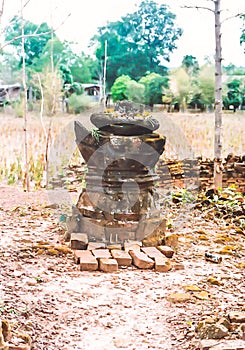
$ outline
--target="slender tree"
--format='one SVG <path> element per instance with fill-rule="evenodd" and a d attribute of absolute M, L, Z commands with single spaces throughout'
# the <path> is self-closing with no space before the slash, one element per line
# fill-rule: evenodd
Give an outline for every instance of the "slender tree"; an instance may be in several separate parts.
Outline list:
<path fill-rule="evenodd" d="M 193 8 L 205 10 L 209 11 L 214 14 L 215 32 L 215 126 L 214 149 L 214 187 L 217 188 L 222 187 L 222 123 L 222 104 L 223 106 L 222 97 L 222 52 L 221 29 L 221 0 L 207 0 L 205 1 L 213 4 L 213 8 L 209 7 L 201 6 L 184 6 L 184 8 Z M 235 14 L 237 15 L 227 18 L 227 19 L 236 17 L 242 14 Z"/>

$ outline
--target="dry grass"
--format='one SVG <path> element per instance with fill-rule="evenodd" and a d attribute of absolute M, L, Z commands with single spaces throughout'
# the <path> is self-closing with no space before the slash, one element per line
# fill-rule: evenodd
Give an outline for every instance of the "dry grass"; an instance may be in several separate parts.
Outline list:
<path fill-rule="evenodd" d="M 158 112 L 153 115 L 160 121 L 159 132 L 167 137 L 166 148 L 164 154 L 164 158 L 178 158 L 180 159 L 201 156 L 205 158 L 213 158 L 214 140 L 214 114 L 169 114 Z M 22 118 L 16 118 L 9 114 L 0 114 L 0 143 L 1 147 L 0 158 L 0 174 L 1 178 L 7 177 L 11 184 L 17 177 L 21 178 L 22 174 L 24 154 L 24 122 Z M 51 165 L 56 166 L 60 166 L 62 162 L 67 164 L 74 151 L 75 143 L 74 144 L 73 122 L 77 117 L 66 115 L 60 115 L 52 118 L 52 126 L 51 139 L 52 145 Z M 223 114 L 223 155 L 224 157 L 231 152 L 238 155 L 245 154 L 245 114 Z M 38 172 L 37 176 L 39 182 L 44 167 L 45 147 L 46 147 L 45 136 L 39 116 L 29 116 L 29 154 L 32 170 Z M 90 112 L 79 117 L 88 128 L 92 126 L 89 121 Z M 48 128 L 50 118 L 46 117 L 44 120 L 45 127 Z"/>

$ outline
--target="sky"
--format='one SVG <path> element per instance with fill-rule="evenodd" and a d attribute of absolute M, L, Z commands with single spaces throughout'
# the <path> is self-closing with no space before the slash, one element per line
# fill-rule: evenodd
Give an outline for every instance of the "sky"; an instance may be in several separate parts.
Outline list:
<path fill-rule="evenodd" d="M 55 28 L 59 27 L 56 33 L 61 40 L 66 40 L 75 42 L 74 49 L 78 52 L 90 53 L 88 48 L 90 39 L 97 33 L 97 28 L 106 24 L 107 22 L 120 20 L 122 16 L 135 11 L 142 0 L 96 0 L 90 1 L 86 0 L 30 0 L 24 10 L 24 17 L 34 23 L 46 22 Z M 177 67 L 181 65 L 182 60 L 185 55 L 191 55 L 196 57 L 200 65 L 204 63 L 207 56 L 213 59 L 215 51 L 214 20 L 214 15 L 211 11 L 183 8 L 184 5 L 193 6 L 199 6 L 213 8 L 213 2 L 210 0 L 155 0 L 156 2 L 165 4 L 169 6 L 170 11 L 176 14 L 176 24 L 183 29 L 183 35 L 176 43 L 178 47 L 170 56 L 170 63 L 165 62 L 167 67 Z M 240 39 L 242 22 L 238 17 L 227 20 L 227 19 L 239 13 L 245 13 L 245 0 L 221 0 L 222 10 L 222 18 L 224 21 L 222 25 L 222 48 L 223 64 L 227 65 L 231 63 L 237 66 L 245 66 L 245 45 L 240 47 Z M 19 12 L 21 0 L 6 0 L 1 26 L 6 25 L 11 17 Z M 24 3 L 29 0 L 22 0 Z"/>

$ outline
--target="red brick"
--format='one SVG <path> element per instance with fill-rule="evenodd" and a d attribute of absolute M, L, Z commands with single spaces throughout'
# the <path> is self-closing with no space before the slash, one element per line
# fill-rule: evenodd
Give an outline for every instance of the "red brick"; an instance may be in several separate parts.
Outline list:
<path fill-rule="evenodd" d="M 109 250 L 107 249 L 94 249 L 96 250 L 92 250 L 92 253 L 97 259 L 108 258 L 108 259 L 111 258 L 111 254 Z"/>
<path fill-rule="evenodd" d="M 157 249 L 168 258 L 172 258 L 173 254 L 174 254 L 174 250 L 170 247 L 165 245 L 161 246 L 158 246 Z"/>
<path fill-rule="evenodd" d="M 144 253 L 139 250 L 130 250 L 129 253 L 131 256 L 133 260 L 133 264 L 137 267 L 141 269 L 150 269 L 154 267 L 154 261 L 151 259 Z"/>
<path fill-rule="evenodd" d="M 98 262 L 97 260 L 90 251 L 81 251 L 81 253 L 85 253 L 80 255 L 80 270 L 83 271 L 96 271 L 98 268 Z"/>
<path fill-rule="evenodd" d="M 112 250 L 111 253 L 112 257 L 117 260 L 118 265 L 121 266 L 130 266 L 132 262 L 132 259 L 128 252 L 120 250 Z"/>
<path fill-rule="evenodd" d="M 163 255 L 161 256 L 155 257 L 155 270 L 158 272 L 168 272 L 172 268 L 170 260 Z"/>
<path fill-rule="evenodd" d="M 88 245 L 87 249 L 90 250 L 101 249 L 105 248 L 105 243 L 101 242 L 89 242 Z"/>
<path fill-rule="evenodd" d="M 81 233 L 71 233 L 71 249 L 79 249 L 83 250 L 87 249 L 88 243 L 88 238 L 87 234 Z"/>
<path fill-rule="evenodd" d="M 127 253 L 128 252 L 131 250 L 140 250 L 140 248 L 142 244 L 142 243 L 137 241 L 133 241 L 131 242 L 124 242 L 124 249 Z"/>
<path fill-rule="evenodd" d="M 163 254 L 155 247 L 142 247 L 141 250 L 142 251 L 149 257 L 152 259 L 154 259 L 156 257 L 163 257 Z"/>
<path fill-rule="evenodd" d="M 82 257 L 91 256 L 91 252 L 86 250 L 75 250 L 74 253 L 74 259 L 76 264 L 80 264 L 80 258 Z"/>
<path fill-rule="evenodd" d="M 116 260 L 115 259 L 103 258 L 101 259 L 99 259 L 99 267 L 101 271 L 106 272 L 112 273 L 117 271 L 118 269 L 118 264 Z"/>

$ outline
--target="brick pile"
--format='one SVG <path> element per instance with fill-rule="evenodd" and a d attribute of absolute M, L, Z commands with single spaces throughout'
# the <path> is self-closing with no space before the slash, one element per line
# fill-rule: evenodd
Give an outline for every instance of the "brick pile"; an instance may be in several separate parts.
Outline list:
<path fill-rule="evenodd" d="M 214 161 L 210 159 L 205 159 L 200 158 L 196 159 L 172 160 L 160 160 L 157 167 L 157 173 L 159 177 L 159 186 L 166 190 L 174 188 L 188 188 L 192 185 L 197 188 L 205 190 L 213 186 L 213 177 Z M 236 156 L 229 154 L 223 161 L 223 186 L 224 188 L 235 185 L 238 190 L 245 193 L 245 156 Z"/>
<path fill-rule="evenodd" d="M 79 265 L 81 271 L 99 271 L 112 273 L 118 271 L 118 269 L 132 267 L 140 269 L 152 269 L 157 272 L 167 272 L 173 268 L 175 268 L 175 263 L 172 259 L 174 251 L 171 247 L 162 245 L 157 247 L 143 247 L 142 242 L 136 241 L 125 241 L 123 245 L 115 244 L 106 247 L 104 243 L 96 242 L 87 242 L 85 234 L 77 233 L 72 234 L 70 244 L 73 251 L 75 263 Z"/>

